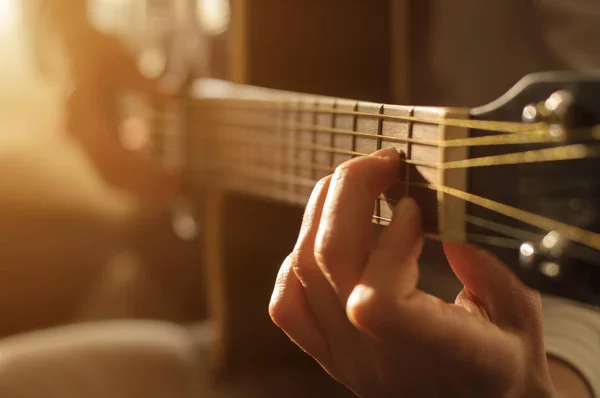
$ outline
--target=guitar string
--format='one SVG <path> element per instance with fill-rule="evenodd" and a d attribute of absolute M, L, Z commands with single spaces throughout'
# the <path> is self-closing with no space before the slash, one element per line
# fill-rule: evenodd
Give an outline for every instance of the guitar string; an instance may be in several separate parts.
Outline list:
<path fill-rule="evenodd" d="M 548 126 L 514 134 L 510 132 L 498 135 L 493 134 L 484 136 L 443 140 L 435 140 L 418 138 L 398 137 L 386 135 L 380 135 L 358 131 L 303 123 L 290 122 L 283 125 L 288 130 L 337 134 L 368 138 L 397 143 L 407 143 L 441 147 L 462 147 L 542 143 L 548 143 L 560 141 L 561 133 L 553 130 Z M 227 121 L 216 119 L 215 115 L 211 115 L 202 120 L 204 126 L 218 125 L 225 126 L 234 126 L 257 129 L 275 129 L 281 127 L 277 118 L 273 120 L 279 125 L 264 123 L 251 123 L 247 121 L 236 123 L 231 121 L 229 117 Z M 600 139 L 600 126 L 590 129 L 582 129 L 571 133 L 580 135 L 587 134 L 594 140 Z M 159 118 L 165 117 L 161 112 L 155 112 L 154 117 Z M 496 131 L 502 133 L 504 131 Z"/>
<path fill-rule="evenodd" d="M 383 113 L 373 113 L 357 111 L 344 110 L 337 108 L 328 108 L 311 105 L 300 107 L 297 102 L 288 102 L 247 99 L 214 99 L 208 98 L 192 100 L 194 107 L 207 107 L 230 108 L 244 110 L 251 110 L 298 112 L 359 117 L 408 122 L 453 127 L 459 127 L 494 132 L 501 132 L 513 134 L 518 133 L 535 133 L 552 136 L 558 133 L 554 128 L 561 128 L 557 125 L 552 125 L 545 122 L 537 122 L 533 123 L 523 122 L 490 121 L 456 118 L 426 117 L 403 115 L 391 115 Z M 589 133 L 595 139 L 600 139 L 600 124 L 583 130 Z M 428 107 L 404 107 L 407 113 L 412 109 L 427 111 L 431 112 L 437 109 Z M 369 104 L 377 107 L 396 108 L 392 105 L 377 104 Z M 450 112 L 454 111 L 450 107 Z"/>
<path fill-rule="evenodd" d="M 543 143 L 549 143 L 559 141 L 550 135 L 548 131 L 543 130 L 530 132 L 526 132 L 519 134 L 506 133 L 499 135 L 492 135 L 476 137 L 441 140 L 401 137 L 397 137 L 383 134 L 381 135 L 339 128 L 327 127 L 311 124 L 292 123 L 283 124 L 285 128 L 291 131 L 307 132 L 328 133 L 339 135 L 344 135 L 374 139 L 384 142 L 407 143 L 438 147 L 459 147 L 482 146 L 503 145 L 520 144 Z M 237 127 L 256 129 L 276 129 L 273 125 L 266 123 L 256 123 L 224 121 L 219 120 L 212 123 L 210 119 L 207 119 L 208 123 L 206 125 L 208 128 L 216 126 Z"/>
<path fill-rule="evenodd" d="M 503 248 L 518 249 L 524 241 L 536 241 L 541 237 L 533 232 L 513 227 L 482 218 L 466 215 L 464 221 L 507 236 L 488 235 L 475 233 L 458 233 L 454 231 L 445 231 L 441 234 L 423 233 L 426 239 L 442 241 L 466 241 L 474 243 L 483 243 Z M 264 191 L 253 192 L 254 195 L 270 200 L 281 200 L 300 205 L 306 205 L 307 195 L 300 196 L 287 191 L 279 191 L 270 185 L 268 194 Z M 247 173 L 251 177 L 265 180 L 269 182 L 285 183 L 289 187 L 293 179 L 282 174 L 277 178 L 271 178 L 264 176 L 259 176 Z M 219 187 L 248 194 L 248 188 L 242 188 L 234 183 L 230 184 L 218 178 L 215 182 Z M 590 263 L 598 264 L 593 251 L 570 254 Z M 375 225 L 388 226 L 392 219 L 373 214 L 372 221 Z M 313 180 L 298 178 L 294 183 L 312 189 L 317 182 Z M 397 203 L 398 199 L 387 198 L 379 196 L 377 200 L 393 201 Z"/>
<path fill-rule="evenodd" d="M 306 104 L 306 106 L 299 106 L 297 102 L 290 102 L 248 99 L 219 99 L 208 98 L 191 100 L 189 106 L 193 108 L 212 107 L 248 110 L 302 112 L 371 118 L 382 119 L 390 121 L 400 121 L 454 127 L 459 127 L 497 132 L 516 133 L 538 131 L 548 129 L 548 125 L 542 122 L 532 123 L 497 121 L 489 121 L 454 118 L 428 117 L 381 114 L 358 111 L 354 111 L 323 107 Z M 417 110 L 421 109 L 425 112 L 433 112 L 437 108 L 417 107 L 403 107 L 408 114 L 411 108 Z M 383 104 L 364 104 L 373 105 L 378 108 Z M 395 106 L 387 105 L 393 109 Z"/>
<path fill-rule="evenodd" d="M 516 220 L 548 232 L 556 230 L 561 232 L 565 237 L 573 241 L 600 251 L 600 234 L 561 222 L 527 211 L 460 190 L 440 184 L 423 183 L 413 182 L 402 182 L 413 187 L 419 187 L 441 192 Z M 283 173 L 277 173 L 277 180 L 272 176 L 266 178 L 281 183 L 289 182 L 287 179 L 293 176 L 287 176 Z M 252 168 L 244 165 L 243 171 L 236 169 L 236 173 L 240 172 L 244 174 L 248 173 Z M 316 181 L 304 180 L 305 184 L 312 185 L 316 184 Z"/>
<path fill-rule="evenodd" d="M 438 184 L 420 183 L 414 183 L 413 185 L 422 187 L 447 194 L 491 211 L 498 213 L 548 232 L 553 231 L 559 231 L 567 238 L 572 241 L 579 243 L 600 251 L 600 234 L 590 231 L 540 215 L 514 207 L 460 190 L 450 187 Z"/>
<path fill-rule="evenodd" d="M 479 243 L 484 243 L 499 247 L 514 249 L 518 249 L 522 243 L 520 240 L 510 238 L 474 233 L 469 233 L 459 236 L 450 232 L 445 232 L 441 234 L 423 233 L 424 238 L 441 242 L 448 241 L 464 241 L 464 237 L 468 242 Z M 372 219 L 374 224 L 386 226 L 380 222 L 383 222 L 389 224 L 392 220 L 388 218 L 373 215 Z"/>
<path fill-rule="evenodd" d="M 421 161 L 410 159 L 400 159 L 403 163 L 443 170 L 448 169 L 453 169 L 479 167 L 486 167 L 513 164 L 521 164 L 541 162 L 571 160 L 576 160 L 600 156 L 600 146 L 590 146 L 583 144 L 574 145 L 505 154 L 456 161 L 444 162 L 435 162 Z M 371 156 L 369 154 L 355 151 L 351 151 L 314 144 L 310 145 L 300 144 L 294 144 L 290 147 L 297 149 L 303 149 L 350 155 L 358 157 L 367 156 Z"/>
<path fill-rule="evenodd" d="M 479 167 L 486 167 L 515 164 L 521 164 L 571 160 L 577 160 L 595 157 L 600 157 L 600 145 L 575 144 L 549 148 L 518 152 L 453 161 L 443 162 L 433 162 L 410 159 L 400 159 L 403 163 L 443 170 Z M 258 146 L 267 147 L 276 147 L 348 155 L 356 157 L 371 156 L 367 153 L 316 144 L 310 144 L 302 142 L 293 142 L 274 140 L 259 143 L 248 141 L 248 137 L 240 138 L 228 136 L 219 136 L 216 140 L 208 138 L 205 143 L 220 141 L 232 143 L 244 144 L 246 149 Z"/>
<path fill-rule="evenodd" d="M 516 239 L 475 233 L 457 234 L 450 231 L 446 231 L 442 234 L 424 233 L 424 237 L 431 240 L 444 241 L 452 240 L 455 241 L 464 241 L 465 238 L 474 243 L 485 243 L 496 246 L 501 247 L 516 249 L 520 246 L 522 242 Z M 268 194 L 256 192 L 256 195 L 270 199 L 277 197 L 282 200 L 296 204 L 305 205 L 307 200 L 306 196 L 292 195 L 288 192 L 276 192 L 271 188 Z M 246 194 L 248 190 L 242 189 L 234 184 L 228 184 L 219 178 L 215 183 L 224 188 L 234 191 L 240 190 Z M 371 218 L 373 223 L 377 225 L 385 226 L 391 222 L 391 219 L 373 214 Z M 301 182 L 308 188 L 313 188 L 315 181 L 305 180 Z M 291 182 L 287 178 L 285 182 Z"/>
<path fill-rule="evenodd" d="M 518 249 L 523 242 L 535 242 L 541 240 L 541 234 L 511 226 L 494 221 L 468 214 L 465 214 L 465 220 L 466 222 L 493 232 L 498 233 L 511 238 L 506 238 L 516 243 L 512 248 Z M 585 247 L 579 246 L 576 250 L 571 250 L 567 253 L 570 257 L 579 259 L 588 263 L 600 267 L 598 260 L 596 251 Z M 387 202 L 391 202 L 395 205 L 400 201 L 392 199 L 388 199 Z M 466 234 L 470 236 L 471 234 Z"/>
<path fill-rule="evenodd" d="M 463 200 L 477 205 L 540 228 L 544 230 L 560 230 L 570 239 L 596 249 L 600 251 L 600 235 L 532 213 L 497 202 L 446 186 L 426 183 L 409 183 L 412 185 L 425 187 L 433 190 L 440 191 Z M 402 117 L 393 117 L 396 119 L 407 121 L 420 122 L 451 126 L 475 128 L 507 127 L 509 122 L 497 122 L 501 124 L 469 124 L 453 123 L 457 120 L 449 119 L 439 119 L 425 118 L 418 120 L 412 118 Z M 383 117 L 387 118 L 386 115 L 364 114 L 360 112 L 343 113 L 358 116 Z M 351 151 L 346 151 L 342 153 L 363 156 L 369 155 Z M 519 132 L 514 122 L 512 125 L 513 129 L 507 132 Z M 531 131 L 531 124 L 526 124 L 527 128 Z M 328 151 L 336 149 L 328 147 Z M 318 111 L 327 111 L 322 108 Z M 473 121 L 461 121 L 464 122 L 475 122 Z M 517 123 L 518 126 L 523 123 Z"/>
<path fill-rule="evenodd" d="M 508 225 L 472 215 L 466 214 L 465 217 L 465 221 L 476 226 L 484 228 L 492 232 L 495 232 L 522 242 L 527 241 L 534 241 L 539 238 L 539 235 L 534 232 L 525 230 L 525 229 L 514 227 Z M 386 201 L 394 206 L 398 204 L 400 200 L 384 196 L 380 196 L 378 199 Z"/>

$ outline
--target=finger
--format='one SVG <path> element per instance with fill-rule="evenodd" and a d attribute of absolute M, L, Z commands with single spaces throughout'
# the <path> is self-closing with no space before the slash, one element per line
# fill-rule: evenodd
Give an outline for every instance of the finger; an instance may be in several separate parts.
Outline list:
<path fill-rule="evenodd" d="M 392 222 L 390 226 L 382 232 L 373 250 L 361 279 L 361 283 L 367 283 L 371 286 L 376 286 L 379 292 L 396 300 L 403 300 L 415 292 L 419 277 L 419 271 L 417 263 L 423 244 L 420 213 L 417 205 L 413 199 L 407 197 L 401 200 L 395 208 Z M 404 260 L 400 267 L 399 260 Z"/>
<path fill-rule="evenodd" d="M 286 260 L 280 270 L 270 304 L 269 311 L 272 319 L 293 341 L 325 367 L 330 367 L 331 359 L 329 344 L 320 324 L 314 314 L 303 287 L 293 268 L 301 267 L 303 262 L 314 261 L 311 254 L 324 200 L 330 181 L 330 177 L 325 177 L 314 188 L 306 208 L 297 242 L 293 252 Z"/>
<path fill-rule="evenodd" d="M 452 305 L 422 291 L 417 288 L 419 272 L 417 259 L 422 247 L 422 234 L 418 207 L 411 199 L 405 198 L 397 205 L 390 225 L 382 234 L 375 246 L 360 280 L 347 302 L 346 311 L 349 319 L 357 328 L 372 338 L 376 346 L 387 347 L 391 344 L 395 348 L 381 353 L 385 356 L 395 356 L 397 361 L 414 366 L 431 364 L 431 356 L 435 355 L 441 361 L 448 361 L 447 365 L 465 362 L 494 367 L 485 361 L 489 357 L 502 358 L 505 340 L 502 331 L 489 322 L 484 322 L 458 306 Z"/>
<path fill-rule="evenodd" d="M 358 281 L 368 258 L 372 240 L 372 230 L 371 225 L 375 201 L 379 195 L 397 180 L 400 166 L 400 157 L 395 148 L 387 148 L 371 155 L 354 159 L 339 166 L 333 176 L 327 199 L 324 206 L 320 227 L 316 238 L 315 253 L 318 265 L 328 279 L 344 305 L 350 293 Z"/>
<path fill-rule="evenodd" d="M 541 301 L 539 294 L 528 288 L 512 273 L 508 267 L 498 259 L 485 251 L 468 245 L 452 243 L 445 243 L 444 249 L 449 262 L 456 275 L 464 285 L 469 292 L 480 300 L 491 320 L 500 327 L 516 329 L 522 332 L 527 330 L 538 334 L 541 323 Z"/>
<path fill-rule="evenodd" d="M 362 343 L 360 334 L 348 320 L 344 306 L 317 264 L 314 254 L 315 239 L 322 216 L 322 210 L 327 197 L 330 185 L 331 177 L 327 177 L 314 191 L 306 211 L 299 241 L 293 256 L 293 270 L 303 287 L 306 297 L 318 323 L 323 331 L 328 342 L 330 363 L 321 363 L 325 369 L 330 375 L 341 383 L 345 383 L 349 380 L 355 381 L 369 373 L 363 370 L 363 361 L 356 358 L 364 358 L 364 347 Z"/>
<path fill-rule="evenodd" d="M 413 199 L 405 198 L 396 205 L 390 226 L 383 231 L 373 250 L 359 282 L 348 300 L 346 308 L 348 317 L 356 327 L 373 336 L 380 336 L 388 330 L 393 334 L 404 333 L 408 336 L 414 333 L 425 335 L 428 329 L 435 331 L 440 324 L 433 319 L 440 304 L 436 298 L 425 294 L 417 289 L 419 274 L 417 259 L 420 253 L 423 242 L 419 210 Z M 390 319 L 393 314 L 400 317 L 395 320 Z"/>
<path fill-rule="evenodd" d="M 473 315 L 481 318 L 491 322 L 489 315 L 482 302 L 466 288 L 463 288 L 458 294 L 455 300 L 455 304 L 463 308 L 467 311 Z"/>
<path fill-rule="evenodd" d="M 322 213 L 323 207 L 331 182 L 331 176 L 327 176 L 319 181 L 314 187 L 304 212 L 303 218 L 298 239 L 295 246 L 294 251 L 308 252 L 313 253 L 315 241 Z"/>
<path fill-rule="evenodd" d="M 311 309 L 300 282 L 292 270 L 292 260 L 289 256 L 281 267 L 279 271 L 269 305 L 269 314 L 274 323 L 297 345 L 325 367 L 330 366 L 331 362 L 329 345 L 322 330 Z"/>

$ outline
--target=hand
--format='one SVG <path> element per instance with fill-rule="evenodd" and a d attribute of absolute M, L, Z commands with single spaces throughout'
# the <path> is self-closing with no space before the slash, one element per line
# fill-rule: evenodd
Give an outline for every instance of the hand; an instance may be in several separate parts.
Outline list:
<path fill-rule="evenodd" d="M 396 150 L 386 149 L 369 156 L 354 159 L 340 166 L 333 175 L 320 181 L 314 190 L 307 207 L 297 245 L 280 269 L 269 309 L 272 319 L 298 345 L 317 360 L 330 375 L 363 398 L 400 397 L 552 397 L 552 388 L 542 337 L 540 296 L 523 285 L 499 260 L 476 248 L 459 244 L 445 244 L 445 251 L 452 268 L 465 287 L 451 305 L 417 289 L 419 275 L 418 262 L 423 240 L 418 207 L 412 199 L 404 199 L 397 205 L 392 223 L 373 244 L 371 222 L 374 200 L 398 180 L 401 163 Z"/>

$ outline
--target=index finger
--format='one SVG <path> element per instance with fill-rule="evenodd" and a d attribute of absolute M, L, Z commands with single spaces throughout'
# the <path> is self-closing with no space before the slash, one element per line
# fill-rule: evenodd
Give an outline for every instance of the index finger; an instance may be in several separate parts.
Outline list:
<path fill-rule="evenodd" d="M 339 166 L 333 176 L 321 218 L 321 222 L 315 242 L 315 257 L 319 266 L 337 293 L 341 301 L 345 304 L 352 290 L 359 280 L 369 256 L 372 239 L 372 230 L 371 225 L 375 202 L 379 195 L 398 180 L 401 157 L 395 148 L 386 148 L 371 155 L 353 159 Z"/>

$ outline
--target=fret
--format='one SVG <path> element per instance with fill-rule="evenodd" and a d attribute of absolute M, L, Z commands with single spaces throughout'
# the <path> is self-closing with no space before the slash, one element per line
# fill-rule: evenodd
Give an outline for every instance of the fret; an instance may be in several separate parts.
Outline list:
<path fill-rule="evenodd" d="M 398 138 L 410 138 L 411 130 L 412 123 L 400 120 L 384 119 L 381 126 L 382 135 Z M 412 116 L 413 111 L 413 107 L 386 105 L 383 110 L 383 115 L 398 116 Z M 394 147 L 400 152 L 404 153 L 405 157 L 410 159 L 410 143 L 402 142 L 398 142 L 382 141 L 381 148 Z M 395 203 L 389 203 L 380 199 L 379 209 L 380 207 L 380 215 L 382 219 L 391 219 L 393 210 Z M 405 183 L 391 190 L 389 195 L 395 198 L 399 199 L 408 194 L 407 190 L 409 185 Z M 401 172 L 400 182 L 405 182 L 409 181 L 408 176 L 410 171 L 411 165 L 404 165 L 403 169 Z M 385 222 L 379 221 L 383 224 Z"/>
<path fill-rule="evenodd" d="M 300 125 L 312 125 L 314 122 L 313 117 L 313 113 L 305 109 L 312 107 L 314 103 L 303 100 L 300 104 L 299 115 Z M 298 133 L 298 142 L 307 145 L 311 145 L 313 141 L 313 135 L 312 131 L 305 129 L 300 129 Z M 298 161 L 304 163 L 313 163 L 313 152 L 309 149 L 298 149 Z M 299 172 L 299 176 L 306 178 L 313 178 L 312 172 L 302 169 Z"/>
<path fill-rule="evenodd" d="M 301 164 L 310 164 L 314 163 L 314 153 L 309 146 L 313 144 L 313 131 L 309 129 L 298 129 L 298 141 L 295 143 L 302 147 L 297 148 L 297 153 L 296 160 Z M 316 114 L 309 109 L 313 108 L 316 100 L 315 97 L 306 97 L 301 99 L 300 103 L 298 120 L 301 126 L 307 126 L 314 125 Z M 310 169 L 301 166 L 298 170 L 297 175 L 302 178 L 311 179 L 314 177 L 314 172 Z M 312 189 L 307 187 L 296 187 L 296 191 L 301 195 L 305 195 L 308 197 L 312 191 Z"/>
<path fill-rule="evenodd" d="M 377 130 L 376 149 L 379 150 L 382 148 L 382 142 L 381 138 L 380 138 L 382 134 L 383 120 L 382 118 L 377 118 Z M 382 220 L 381 215 L 382 206 L 381 205 L 381 200 L 378 198 L 375 202 L 374 218 L 373 219 L 375 223 L 380 224 Z M 384 105 L 380 105 L 378 113 L 380 114 L 384 114 Z"/>
<path fill-rule="evenodd" d="M 282 182 L 279 176 L 282 174 L 283 152 L 285 148 L 281 145 L 272 145 L 273 142 L 281 142 L 281 118 L 282 114 L 281 105 L 275 98 L 272 108 L 266 111 L 267 117 L 267 123 L 273 126 L 269 129 L 263 129 L 261 145 L 260 158 L 256 160 L 255 164 L 257 165 L 256 170 L 262 174 L 259 178 L 258 185 L 262 186 L 264 191 L 264 195 L 271 194 L 275 200 L 280 200 L 284 199 L 277 196 L 281 191 Z M 274 175 L 274 178 L 269 179 L 266 177 Z M 247 181 L 254 184 L 257 181 Z"/>
<path fill-rule="evenodd" d="M 294 175 L 302 176 L 302 171 L 300 166 L 301 162 L 301 155 L 300 157 L 301 150 L 294 148 L 292 154 L 292 158 L 295 165 L 294 169 L 292 173 Z M 302 106 L 302 102 L 299 98 L 296 102 L 294 120 L 294 122 L 299 126 L 302 122 L 302 112 L 301 110 Z M 294 131 L 294 140 L 289 144 L 292 145 L 297 142 L 301 142 L 300 133 L 301 135 L 301 130 L 297 128 Z M 304 193 L 301 188 L 294 186 L 294 195 L 301 195 Z"/>
<path fill-rule="evenodd" d="M 293 143 L 297 141 L 297 129 L 290 127 L 295 124 L 297 120 L 298 110 L 291 107 L 290 109 L 284 110 L 284 127 L 283 125 L 284 141 L 288 146 L 285 156 L 287 165 L 284 169 L 286 175 L 296 175 L 297 164 L 296 155 L 297 150 L 293 147 Z M 287 195 L 285 195 L 289 198 L 296 195 L 296 187 L 291 180 L 289 181 L 286 187 Z M 285 105 L 297 104 L 299 100 L 295 99 L 288 100 Z"/>
<path fill-rule="evenodd" d="M 382 141 L 380 137 L 382 136 L 382 130 L 384 119 L 382 118 L 378 118 L 377 133 L 376 133 L 378 137 L 377 140 L 377 150 L 383 149 L 382 148 Z M 379 109 L 379 110 L 378 114 L 383 115 L 384 113 L 384 105 L 381 105 Z"/>
<path fill-rule="evenodd" d="M 411 191 L 411 187 L 410 183 L 411 181 L 410 177 L 412 173 L 411 166 L 407 166 L 405 172 L 405 178 L 407 183 L 406 186 L 406 195 L 410 197 Z M 412 142 L 407 142 L 406 147 L 406 152 L 405 154 L 408 160 L 412 158 Z M 413 140 L 413 131 L 414 123 L 408 123 L 408 138 Z M 410 108 L 410 116 L 414 116 L 414 108 Z"/>
<path fill-rule="evenodd" d="M 355 113 L 355 115 L 353 115 L 353 124 L 352 131 L 356 132 L 358 127 L 358 117 Z M 356 153 L 357 143 L 357 137 L 355 134 L 352 138 L 352 151 Z M 354 112 L 358 112 L 359 107 L 359 103 L 357 101 L 353 109 Z"/>
<path fill-rule="evenodd" d="M 287 168 L 285 158 L 289 148 L 280 145 L 275 152 L 275 161 L 273 167 L 273 171 L 277 176 L 274 189 L 275 189 L 277 193 L 274 197 L 277 199 L 285 201 L 287 188 L 287 182 L 282 176 L 286 174 L 285 169 Z M 280 142 L 286 142 L 285 114 L 286 112 L 283 105 L 284 105 L 282 101 L 277 101 L 276 105 L 275 128 L 271 138 L 277 140 Z"/>
<path fill-rule="evenodd" d="M 331 127 L 334 120 L 333 114 L 325 112 L 316 114 L 315 125 L 319 127 Z M 314 143 L 319 146 L 330 147 L 332 139 L 332 133 L 319 131 L 315 133 L 315 138 Z M 315 154 L 313 162 L 318 165 L 329 166 L 331 162 L 331 154 L 320 151 L 314 151 Z M 317 107 L 325 109 L 332 109 L 335 105 L 335 100 L 330 98 L 320 98 L 317 103 Z M 326 176 L 328 173 L 318 170 L 313 173 L 313 179 L 318 180 Z"/>
<path fill-rule="evenodd" d="M 355 151 L 354 140 L 354 136 L 343 134 L 334 134 L 332 147 L 348 151 Z M 355 125 L 356 117 L 353 115 L 346 115 L 338 114 L 336 118 L 334 127 L 340 129 L 354 131 L 356 127 Z M 338 111 L 345 111 L 352 112 L 356 110 L 357 105 L 356 101 L 341 100 L 337 99 L 336 103 Z M 333 163 L 332 167 L 336 167 L 338 165 L 351 159 L 352 155 L 337 153 L 333 153 Z"/>
<path fill-rule="evenodd" d="M 380 125 L 380 118 L 361 116 L 357 116 L 356 131 L 373 135 L 373 137 L 358 136 L 355 140 L 356 152 L 365 153 L 374 153 L 378 148 L 380 139 L 377 137 Z M 382 104 L 363 102 L 359 102 L 357 110 L 359 112 L 373 114 L 379 114 L 382 108 Z M 377 217 L 380 213 L 379 201 L 374 202 L 373 214 Z M 375 218 L 377 224 L 381 218 Z"/>
<path fill-rule="evenodd" d="M 318 122 L 318 114 L 316 110 L 319 106 L 319 102 L 317 98 L 313 104 L 313 109 L 314 109 L 311 113 L 311 125 L 316 126 Z M 311 143 L 313 146 L 317 144 L 317 132 L 314 128 L 311 131 Z M 311 163 L 317 163 L 318 153 L 315 151 L 311 151 Z M 311 178 L 316 178 L 317 171 L 313 170 L 311 174 Z"/>
<path fill-rule="evenodd" d="M 335 148 L 335 134 L 331 133 L 329 135 L 329 147 L 334 148 Z M 332 169 L 334 168 L 334 152 L 330 152 L 329 161 L 329 168 Z M 330 127 L 335 128 L 337 116 L 337 113 L 332 114 L 332 115 Z M 337 111 L 338 104 L 336 99 L 333 99 L 333 109 Z"/>
<path fill-rule="evenodd" d="M 360 132 L 376 135 L 378 130 L 379 120 L 378 118 L 362 116 L 358 116 L 357 119 L 356 130 Z M 366 137 L 360 136 L 356 138 L 356 152 L 367 153 L 374 153 L 377 149 L 377 137 Z M 381 104 L 362 102 L 358 102 L 358 112 L 374 114 L 378 114 L 381 106 Z"/>

